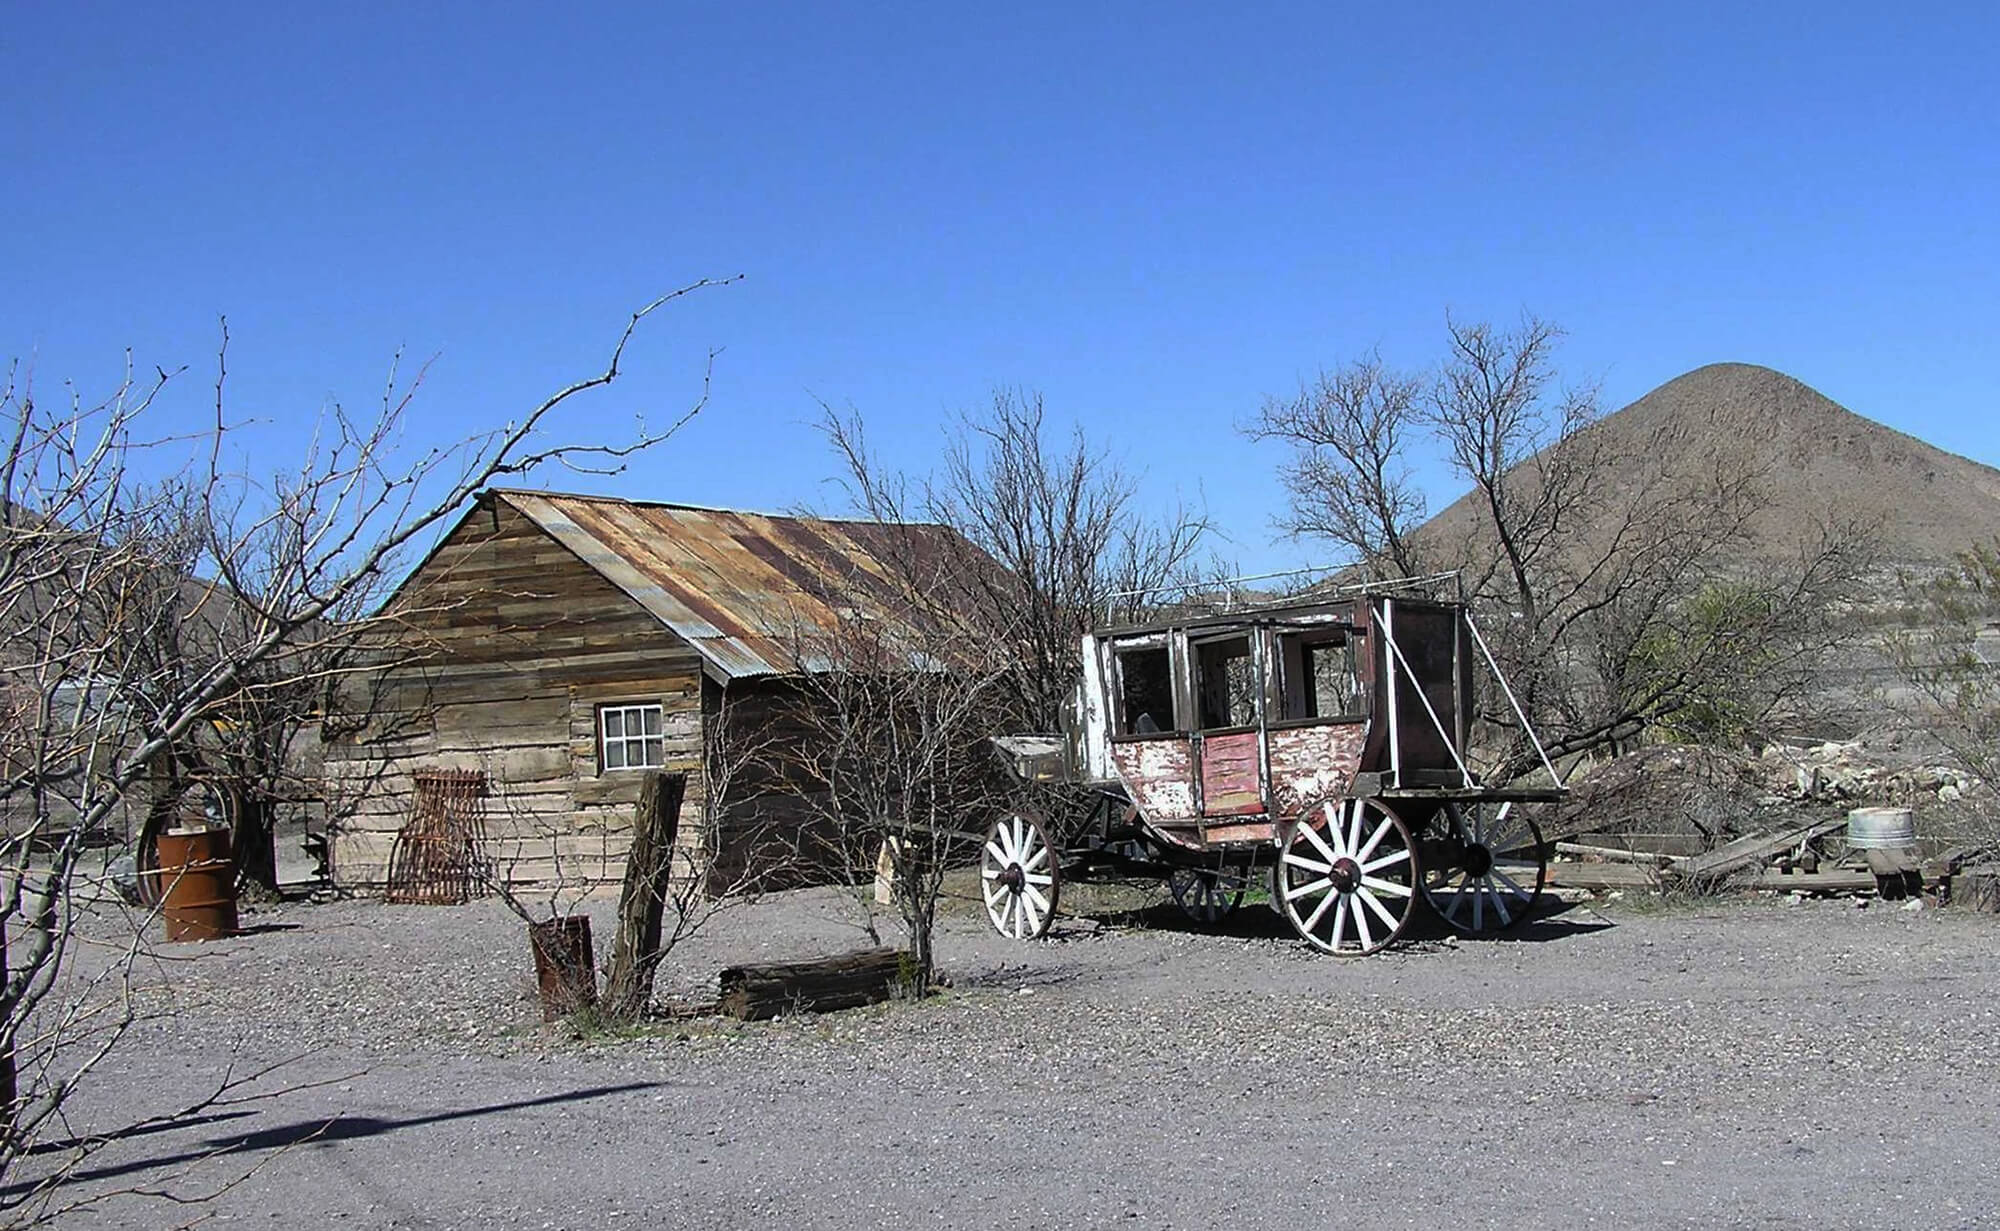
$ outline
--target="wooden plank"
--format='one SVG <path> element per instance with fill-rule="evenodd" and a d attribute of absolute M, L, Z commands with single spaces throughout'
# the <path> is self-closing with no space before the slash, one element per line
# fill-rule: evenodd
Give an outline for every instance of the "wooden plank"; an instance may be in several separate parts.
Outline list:
<path fill-rule="evenodd" d="M 1549 864 L 1547 883 L 1555 887 L 1589 889 L 1656 889 L 1662 879 L 1647 868 L 1624 863 L 1592 863 L 1560 861 Z M 1742 877 L 1728 882 L 1731 888 L 1810 893 L 1836 893 L 1867 892 L 1876 889 L 1876 880 L 1872 873 L 1842 870 L 1807 873 L 1784 873 L 1769 868 L 1754 877 Z"/>
<path fill-rule="evenodd" d="M 1593 890 L 1634 888 L 1653 889 L 1658 888 L 1658 879 L 1647 869 L 1623 863 L 1591 863 L 1559 861 L 1548 865 L 1547 884 L 1554 887 L 1589 889 Z"/>
<path fill-rule="evenodd" d="M 1876 881 L 1872 874 L 1842 869 L 1809 873 L 1784 873 L 1774 869 L 1766 869 L 1751 885 L 1758 889 L 1812 893 L 1858 893 L 1877 889 Z"/>
<path fill-rule="evenodd" d="M 1674 867 L 1677 874 L 1691 880 L 1713 880 L 1762 862 L 1810 840 L 1843 829 L 1846 823 L 1844 818 L 1805 824 L 1739 838 L 1703 855 L 1689 858 Z"/>
<path fill-rule="evenodd" d="M 1558 853 L 1582 856 L 1588 858 L 1635 864 L 1647 867 L 1663 867 L 1672 862 L 1671 857 L 1655 852 L 1643 851 L 1559 841 L 1553 845 Z"/>
<path fill-rule="evenodd" d="M 1265 810 L 1259 774 L 1260 738 L 1256 731 L 1202 737 L 1200 745 L 1200 770 L 1204 811 L 1207 816 L 1257 814 Z"/>

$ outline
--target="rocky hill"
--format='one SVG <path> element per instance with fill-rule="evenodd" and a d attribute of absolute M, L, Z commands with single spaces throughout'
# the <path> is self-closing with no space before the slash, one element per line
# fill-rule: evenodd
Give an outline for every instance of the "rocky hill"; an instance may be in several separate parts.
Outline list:
<path fill-rule="evenodd" d="M 1920 564 L 1944 561 L 1970 543 L 2000 534 L 2000 470 L 1943 450 L 1854 413 L 1790 376 L 1755 364 L 1724 363 L 1705 366 L 1673 379 L 1590 428 L 1607 439 L 1609 456 L 1638 459 L 1665 428 L 1684 444 L 1686 455 L 1669 463 L 1684 475 L 1712 469 L 1719 459 L 1758 470 L 1765 508 L 1753 522 L 1747 556 L 1778 557 L 1796 551 L 1801 529 L 1830 515 L 1876 527 L 1881 558 L 1888 564 Z M 1470 494 L 1438 513 L 1421 532 L 1434 542 L 1461 541 L 1478 522 Z M 1614 470 L 1602 478 L 1613 490 L 1637 490 L 1634 476 Z"/>

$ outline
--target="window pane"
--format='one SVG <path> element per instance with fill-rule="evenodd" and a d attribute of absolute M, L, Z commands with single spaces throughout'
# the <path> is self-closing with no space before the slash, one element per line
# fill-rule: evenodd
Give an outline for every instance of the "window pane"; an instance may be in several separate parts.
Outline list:
<path fill-rule="evenodd" d="M 1116 657 L 1120 690 L 1120 734 L 1140 734 L 1175 730 L 1169 650 L 1165 646 L 1120 651 Z"/>
<path fill-rule="evenodd" d="M 605 769 L 617 769 L 625 767 L 625 746 L 622 740 L 607 740 L 604 749 Z"/>
<path fill-rule="evenodd" d="M 616 709 L 606 709 L 603 713 L 604 730 L 607 738 L 618 738 L 624 734 L 624 711 Z"/>
<path fill-rule="evenodd" d="M 657 735 L 661 733 L 662 721 L 662 712 L 661 707 L 653 706 L 646 708 L 643 712 L 643 730 L 645 735 Z"/>
<path fill-rule="evenodd" d="M 659 766 L 663 764 L 663 741 L 657 738 L 644 741 L 643 764 L 647 766 Z"/>

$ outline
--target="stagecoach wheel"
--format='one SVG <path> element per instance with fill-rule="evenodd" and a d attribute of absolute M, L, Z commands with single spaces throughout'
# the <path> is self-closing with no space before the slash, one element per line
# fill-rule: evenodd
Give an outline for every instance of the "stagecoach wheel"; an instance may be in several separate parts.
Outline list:
<path fill-rule="evenodd" d="M 1278 908 L 1302 938 L 1320 950 L 1346 957 L 1374 953 L 1399 938 L 1410 916 L 1419 874 L 1411 834 L 1402 820 L 1374 799 L 1330 800 L 1302 815 L 1284 841 L 1274 873 L 1274 895 Z"/>
<path fill-rule="evenodd" d="M 1545 885 L 1546 861 L 1541 832 L 1525 811 L 1510 803 L 1446 804 L 1438 821 L 1446 827 L 1443 847 L 1456 850 L 1453 858 L 1433 860 L 1424 870 L 1423 893 L 1430 906 L 1449 927 L 1466 934 L 1493 934 L 1516 926 L 1531 915 Z"/>
<path fill-rule="evenodd" d="M 1046 934 L 1055 913 L 1061 882 L 1059 853 L 1040 818 L 1024 813 L 1012 813 L 996 821 L 988 832 L 981 859 L 981 888 L 990 922 L 1001 935 L 1019 939 L 1038 939 Z"/>
<path fill-rule="evenodd" d="M 1240 863 L 1226 863 L 1214 868 L 1175 867 L 1169 874 L 1168 885 L 1176 905 L 1191 921 L 1207 925 L 1217 924 L 1232 914 L 1241 904 L 1248 885 L 1248 867 Z"/>

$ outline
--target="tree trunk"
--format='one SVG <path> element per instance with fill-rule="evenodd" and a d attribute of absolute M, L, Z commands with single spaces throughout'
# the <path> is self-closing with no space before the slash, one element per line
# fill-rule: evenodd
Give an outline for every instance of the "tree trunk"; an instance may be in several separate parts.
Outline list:
<path fill-rule="evenodd" d="M 0 1042 L 0 1156 L 9 1155 L 17 1144 L 14 1129 L 18 1098 L 18 1074 L 13 1031 L 9 1030 Z M 0 977 L 6 977 L 11 971 L 9 959 L 5 921 L 0 918 Z"/>
<path fill-rule="evenodd" d="M 238 796 L 234 843 L 239 872 L 239 886 L 244 889 L 255 887 L 275 899 L 279 893 L 273 817 L 274 810 L 269 799 L 254 791 L 241 791 Z"/>
<path fill-rule="evenodd" d="M 668 895 L 674 845 L 686 783 L 686 773 L 654 771 L 645 778 L 635 816 L 633 838 L 618 909 L 617 931 L 604 1004 L 605 1015 L 614 1021 L 632 1022 L 643 1016 L 651 999 L 655 972 L 663 955 L 660 951 L 663 909 Z"/>

